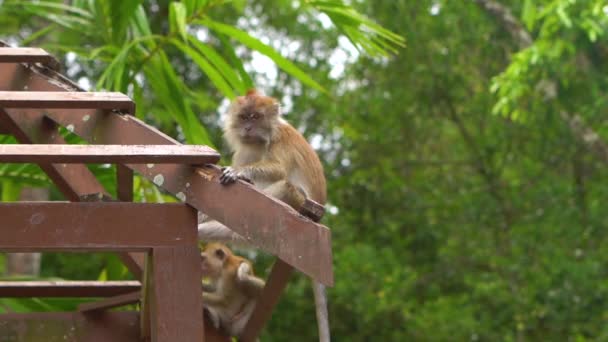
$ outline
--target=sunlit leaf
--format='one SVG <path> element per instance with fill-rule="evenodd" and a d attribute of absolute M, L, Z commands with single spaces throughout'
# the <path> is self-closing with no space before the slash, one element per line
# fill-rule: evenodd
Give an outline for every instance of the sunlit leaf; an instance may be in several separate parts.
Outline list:
<path fill-rule="evenodd" d="M 305 84 L 322 92 L 327 92 L 324 88 L 293 63 L 279 54 L 276 50 L 251 36 L 247 33 L 234 27 L 207 19 L 199 21 L 204 25 L 208 26 L 210 28 L 233 38 L 252 49 L 257 51 L 267 56 L 275 62 L 279 67 Z"/>
<path fill-rule="evenodd" d="M 184 4 L 180 2 L 171 2 L 169 9 L 169 13 L 170 31 L 173 33 L 178 33 L 185 42 L 187 40 L 186 25 L 186 20 L 187 10 Z"/>

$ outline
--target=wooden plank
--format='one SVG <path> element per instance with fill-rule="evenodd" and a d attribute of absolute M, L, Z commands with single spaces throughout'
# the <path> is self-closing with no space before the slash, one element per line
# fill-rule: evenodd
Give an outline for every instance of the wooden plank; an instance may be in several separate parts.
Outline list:
<path fill-rule="evenodd" d="M 196 211 L 184 204 L 170 203 L 160 204 L 113 202 L 84 202 L 76 203 L 54 202 L 17 202 L 13 203 L 0 203 L 0 215 L 3 219 L 0 247 L 0 251 L 37 251 L 46 250 L 115 251 L 125 250 L 134 251 L 145 251 L 151 247 L 164 246 L 183 246 L 197 240 L 196 224 L 197 216 Z"/>
<path fill-rule="evenodd" d="M 304 218 L 287 206 L 262 194 L 243 182 L 238 182 L 230 186 L 221 186 L 218 180 L 219 170 L 213 168 L 196 171 L 194 167 L 181 165 L 157 165 L 151 168 L 141 165 L 126 165 L 150 180 L 163 180 L 160 186 L 192 206 L 225 224 L 239 234 L 250 237 L 251 243 L 269 253 L 276 255 L 307 275 L 328 286 L 333 285 L 333 276 L 331 246 L 331 233 L 326 227 L 314 223 Z M 98 111 L 76 110 L 49 110 L 36 112 L 22 109 L 6 109 L 11 119 L 35 132 L 36 124 L 47 117 L 64 126 L 70 127 L 74 133 L 93 144 L 179 144 L 175 140 L 133 117 Z M 42 72 L 34 68 L 4 68 L 0 64 L 0 71 L 12 75 L 19 75 L 16 82 L 3 83 L 0 77 L 0 89 L 20 89 L 26 86 L 31 90 L 60 91 L 72 91 L 79 88 L 74 84 L 58 75 L 53 75 L 52 80 Z M 25 115 L 29 115 L 26 121 Z"/>
<path fill-rule="evenodd" d="M 129 342 L 140 341 L 136 325 L 138 313 L 132 311 L 114 312 L 103 312 L 88 314 L 68 312 L 54 312 L 0 315 L 0 341 L 46 341 L 51 342 L 55 341 L 70 342 Z"/>
<path fill-rule="evenodd" d="M 203 311 L 201 291 L 201 282 L 202 274 L 200 264 L 200 251 L 194 239 L 192 245 L 188 247 L 156 248 L 152 249 L 152 267 L 150 303 L 151 337 L 153 342 L 194 341 L 204 341 L 203 321 L 202 316 Z"/>
<path fill-rule="evenodd" d="M 80 304 L 78 307 L 78 311 L 83 312 L 99 311 L 131 304 L 138 303 L 140 300 L 141 291 L 137 291 L 128 293 L 92 302 Z"/>
<path fill-rule="evenodd" d="M 137 281 L 0 281 L 0 297 L 26 298 L 29 297 L 108 297 L 120 295 L 140 290 L 141 284 Z"/>
<path fill-rule="evenodd" d="M 118 92 L 77 92 L 33 91 L 0 91 L 0 108 L 39 108 L 48 109 L 53 108 L 66 109 L 71 108 L 94 109 L 123 110 L 131 114 L 135 113 L 135 103 L 127 96 Z"/>
<path fill-rule="evenodd" d="M 294 270 L 293 267 L 279 259 L 277 259 L 272 269 L 262 293 L 256 303 L 256 307 L 252 315 L 247 323 L 242 335 L 239 341 L 246 342 L 255 342 L 261 331 L 271 316 L 274 308 L 279 301 L 280 297 L 287 285 L 288 281 Z"/>
<path fill-rule="evenodd" d="M 144 164 L 148 163 L 159 164 L 167 163 L 197 165 L 217 162 L 221 156 L 209 147 L 202 145 L 84 145 L 66 144 L 62 145 L 56 144 L 10 144 L 8 145 L 0 145 L 0 163 L 51 163 L 55 164 L 60 163 L 139 163 Z"/>
<path fill-rule="evenodd" d="M 81 201 L 83 197 L 93 193 L 101 194 L 101 196 L 110 196 L 92 173 L 85 165 L 77 164 L 39 164 L 42 169 L 56 185 L 66 198 L 73 201 Z M 34 119 L 36 114 L 33 115 L 26 113 L 19 124 L 11 119 L 6 112 L 0 109 L 0 125 L 9 131 L 20 143 L 65 144 L 66 142 L 61 135 L 57 134 L 58 125 L 49 120 L 41 120 L 39 124 L 34 128 L 28 123 L 28 119 Z M 119 256 L 133 275 L 135 275 L 137 279 L 141 279 L 143 264 L 143 257 L 135 253 L 119 252 Z"/>
<path fill-rule="evenodd" d="M 117 198 L 122 201 L 129 202 L 133 202 L 133 178 L 134 174 L 132 170 L 122 164 L 116 165 L 117 191 Z"/>
<path fill-rule="evenodd" d="M 143 272 L 142 289 L 142 298 L 140 310 L 140 335 L 143 340 L 149 341 L 150 339 L 151 333 L 150 329 L 151 325 L 150 312 L 151 296 L 152 276 L 152 249 L 145 254 L 145 264 Z"/>
<path fill-rule="evenodd" d="M 58 188 L 67 199 L 73 201 L 80 201 L 82 196 L 95 193 L 101 193 L 109 197 L 109 195 L 102 185 L 85 165 L 71 164 L 39 164 L 43 171 L 51 178 Z M 58 125 L 50 120 L 40 120 L 40 116 L 35 113 L 22 112 L 19 121 L 13 121 L 9 115 L 4 110 L 0 109 L 0 124 L 8 130 L 17 140 L 20 144 L 66 144 L 66 141 L 57 133 Z M 33 126 L 32 122 L 39 122 Z"/>
<path fill-rule="evenodd" d="M 58 70 L 60 65 L 58 61 L 54 57 L 44 50 L 39 48 L 26 48 L 4 47 L 0 47 L 0 63 L 41 63 L 55 70 Z"/>

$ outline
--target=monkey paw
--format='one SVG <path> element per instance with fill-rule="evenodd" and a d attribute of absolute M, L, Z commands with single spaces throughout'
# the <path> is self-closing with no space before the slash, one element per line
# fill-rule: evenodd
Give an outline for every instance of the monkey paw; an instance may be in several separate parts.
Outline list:
<path fill-rule="evenodd" d="M 241 173 L 236 171 L 231 167 L 222 167 L 221 172 L 222 170 L 222 173 L 220 177 L 220 183 L 224 185 L 232 184 L 233 183 L 237 180 L 239 179 L 245 181 L 249 183 L 252 183 L 252 181 Z"/>
<path fill-rule="evenodd" d="M 247 276 L 251 274 L 251 269 L 250 265 L 244 262 L 240 264 L 237 271 L 237 277 L 240 281 L 248 277 Z"/>

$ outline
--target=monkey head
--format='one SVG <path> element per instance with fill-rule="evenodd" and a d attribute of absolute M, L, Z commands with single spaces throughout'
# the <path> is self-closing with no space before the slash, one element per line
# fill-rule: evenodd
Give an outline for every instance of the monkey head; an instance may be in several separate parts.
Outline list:
<path fill-rule="evenodd" d="M 237 97 L 233 102 L 230 107 L 224 131 L 226 135 L 227 139 L 232 139 L 241 144 L 256 145 L 265 145 L 271 141 L 279 121 L 280 110 L 278 101 L 272 97 L 264 96 L 256 90 L 249 90 L 246 95 Z"/>
<path fill-rule="evenodd" d="M 201 268 L 204 276 L 212 278 L 217 278 L 221 276 L 224 266 L 228 259 L 232 256 L 232 252 L 225 246 L 221 244 L 217 243 L 209 243 L 201 253 Z"/>

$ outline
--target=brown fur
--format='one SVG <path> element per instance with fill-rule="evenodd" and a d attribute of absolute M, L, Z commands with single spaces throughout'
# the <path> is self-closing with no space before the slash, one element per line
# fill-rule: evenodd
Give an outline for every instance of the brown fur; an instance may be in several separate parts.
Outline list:
<path fill-rule="evenodd" d="M 326 182 L 321 162 L 314 150 L 302 135 L 291 125 L 279 117 L 278 102 L 273 98 L 261 95 L 256 91 L 249 91 L 247 96 L 237 98 L 230 107 L 224 133 L 225 138 L 234 153 L 232 166 L 238 171 L 240 170 L 256 184 L 256 178 L 261 178 L 259 183 L 268 183 L 283 179 L 302 189 L 308 198 L 322 204 L 326 204 Z M 239 129 L 241 125 L 238 115 L 244 111 L 252 111 L 252 110 L 261 112 L 263 117 L 258 124 L 263 135 L 265 134 L 265 143 L 254 143 L 244 142 L 240 135 Z"/>
<path fill-rule="evenodd" d="M 230 249 L 223 244 L 211 243 L 201 252 L 203 276 L 210 278 L 211 284 L 203 286 L 203 304 L 216 328 L 220 328 L 231 336 L 239 337 L 255 306 L 255 302 L 265 285 L 263 280 L 255 276 L 251 262 L 243 257 L 234 255 Z M 243 267 L 244 263 L 248 271 L 239 275 L 239 268 Z M 222 251 L 223 257 L 217 254 L 218 249 Z"/>

